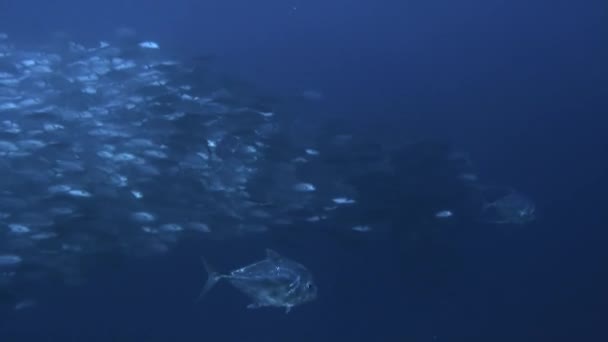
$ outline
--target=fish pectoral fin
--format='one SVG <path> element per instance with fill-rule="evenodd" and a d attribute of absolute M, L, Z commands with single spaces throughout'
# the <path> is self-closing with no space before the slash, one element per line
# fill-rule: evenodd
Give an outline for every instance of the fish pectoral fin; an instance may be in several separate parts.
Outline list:
<path fill-rule="evenodd" d="M 247 309 L 256 309 L 261 307 L 264 306 L 259 303 L 255 302 L 253 303 L 252 303 L 248 305 L 247 304 Z"/>

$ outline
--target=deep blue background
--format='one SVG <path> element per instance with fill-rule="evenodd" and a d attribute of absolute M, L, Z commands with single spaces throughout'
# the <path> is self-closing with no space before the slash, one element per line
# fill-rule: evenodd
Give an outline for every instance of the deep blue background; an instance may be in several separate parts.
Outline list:
<path fill-rule="evenodd" d="M 403 271 L 384 241 L 373 240 L 355 250 L 321 238 L 304 242 L 288 252 L 317 272 L 323 295 L 321 299 L 286 316 L 273 311 L 244 311 L 245 301 L 229 288 L 218 288 L 207 306 L 190 305 L 205 277 L 191 251 L 202 247 L 230 268 L 260 256 L 261 247 L 273 243 L 261 240 L 193 243 L 176 254 L 117 270 L 100 270 L 93 284 L 74 291 L 47 289 L 44 305 L 0 323 L 0 340 L 17 341 L 19 336 L 61 336 L 56 340 L 84 340 L 82 336 L 97 336 L 100 342 L 112 336 L 147 336 L 162 341 L 180 335 L 186 341 L 323 341 L 334 340 L 437 341 L 539 341 L 608 340 L 603 328 L 606 315 L 607 221 L 608 119 L 608 1 L 508 1 L 488 0 L 374 1 L 352 0 L 186 1 L 66 1 L 1 0 L 0 5 L 0 28 L 17 41 L 37 43 L 56 30 L 68 31 L 79 41 L 95 41 L 110 36 L 114 27 L 127 26 L 185 56 L 214 53 L 226 69 L 280 94 L 295 94 L 312 89 L 322 91 L 325 99 L 309 118 L 346 117 L 360 133 L 405 142 L 419 138 L 446 138 L 471 154 L 484 180 L 512 185 L 536 199 L 542 214 L 539 221 L 523 231 L 509 232 L 494 227 L 458 245 L 458 261 L 440 274 L 433 273 L 434 264 L 421 260 L 418 269 Z"/>

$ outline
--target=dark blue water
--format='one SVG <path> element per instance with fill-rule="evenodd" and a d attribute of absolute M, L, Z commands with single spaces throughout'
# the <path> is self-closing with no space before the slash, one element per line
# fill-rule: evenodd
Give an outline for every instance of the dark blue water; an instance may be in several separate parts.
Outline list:
<path fill-rule="evenodd" d="M 312 127 L 330 119 L 339 119 L 360 136 L 393 146 L 423 139 L 445 140 L 470 155 L 484 180 L 510 185 L 525 192 L 538 203 L 539 219 L 523 228 L 467 223 L 453 225 L 429 241 L 407 245 L 391 234 L 366 239 L 331 236 L 317 232 L 278 238 L 270 236 L 222 241 L 189 241 L 168 256 L 93 268 L 86 285 L 73 289 L 41 283 L 31 285 L 41 298 L 35 309 L 0 316 L 0 341 L 526 341 L 606 341 L 607 271 L 606 197 L 608 169 L 608 120 L 608 4 L 604 1 L 344 1 L 192 1 L 152 2 L 140 0 L 103 2 L 6 0 L 0 2 L 0 30 L 23 42 L 35 44 L 57 29 L 69 32 L 79 41 L 97 41 L 119 26 L 130 27 L 184 56 L 215 54 L 222 68 L 276 94 L 291 95 L 314 89 L 324 95 L 322 101 L 302 111 L 300 121 Z M 279 310 L 245 310 L 246 300 L 229 287 L 218 287 L 204 304 L 193 302 L 206 277 L 199 259 L 202 250 L 225 270 L 261 257 L 264 247 L 276 248 L 305 264 L 316 274 L 321 293 L 319 299 L 286 315 Z M 376 193 L 378 203 L 392 194 Z"/>

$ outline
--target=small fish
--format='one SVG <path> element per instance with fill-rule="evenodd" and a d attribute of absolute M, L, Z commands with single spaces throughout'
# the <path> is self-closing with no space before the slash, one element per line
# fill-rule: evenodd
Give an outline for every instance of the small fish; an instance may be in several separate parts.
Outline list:
<path fill-rule="evenodd" d="M 87 198 L 93 196 L 89 192 L 85 190 L 76 189 L 72 189 L 67 191 L 67 194 L 74 197 L 80 197 Z"/>
<path fill-rule="evenodd" d="M 436 213 L 435 216 L 437 218 L 449 218 L 453 216 L 453 212 L 449 210 L 444 210 Z"/>
<path fill-rule="evenodd" d="M 458 178 L 466 182 L 476 182 L 478 179 L 477 175 L 473 173 L 463 173 L 459 175 Z"/>
<path fill-rule="evenodd" d="M 158 49 L 160 48 L 158 43 L 151 41 L 143 41 L 145 42 L 142 42 L 138 45 L 142 48 L 151 49 Z"/>
<path fill-rule="evenodd" d="M 298 183 L 293 186 L 293 189 L 298 192 L 312 192 L 316 190 L 316 188 L 313 184 L 309 183 Z"/>
<path fill-rule="evenodd" d="M 207 224 L 195 222 L 191 222 L 193 223 L 189 223 L 189 228 L 195 231 L 206 233 L 212 232 L 211 231 L 211 230 Z"/>
<path fill-rule="evenodd" d="M 132 219 L 137 222 L 143 223 L 147 223 L 152 222 L 156 220 L 156 218 L 153 214 L 146 212 L 136 212 L 131 215 Z"/>
<path fill-rule="evenodd" d="M 20 224 L 9 224 L 8 226 L 10 231 L 13 233 L 18 234 L 23 234 L 28 233 L 32 230 L 30 228 L 24 225 Z"/>
<path fill-rule="evenodd" d="M 317 90 L 305 90 L 307 91 L 303 91 L 300 95 L 302 98 L 311 101 L 321 101 L 323 98 L 323 93 Z M 296 9 L 294 6 L 294 10 Z"/>
<path fill-rule="evenodd" d="M 305 219 L 308 222 L 315 223 L 313 222 L 318 222 L 327 218 L 326 216 L 322 216 L 314 215 L 316 216 L 312 216 Z"/>
<path fill-rule="evenodd" d="M 139 191 L 135 190 L 132 190 L 131 193 L 136 199 L 140 199 L 143 198 L 143 194 Z"/>
<path fill-rule="evenodd" d="M 248 296 L 253 302 L 246 307 L 250 309 L 264 307 L 284 307 L 287 314 L 295 306 L 312 301 L 317 298 L 317 288 L 312 275 L 306 267 L 292 260 L 283 257 L 273 250 L 267 249 L 265 259 L 244 267 L 234 270 L 227 274 L 217 273 L 203 258 L 203 263 L 208 274 L 208 279 L 199 297 L 201 300 L 221 279 L 226 279 L 236 288 Z"/>
<path fill-rule="evenodd" d="M 169 232 L 178 232 L 183 230 L 183 227 L 180 225 L 171 223 L 169 224 L 165 224 L 160 226 L 160 230 L 162 231 Z"/>
<path fill-rule="evenodd" d="M 313 149 L 311 149 L 310 148 L 305 150 L 306 154 L 313 156 L 317 156 L 321 153 L 317 150 Z"/>
<path fill-rule="evenodd" d="M 357 202 L 354 199 L 345 197 L 336 197 L 338 198 L 333 198 L 332 201 L 336 204 L 353 204 Z"/>
<path fill-rule="evenodd" d="M 32 308 L 36 306 L 36 301 L 32 299 L 25 299 L 16 303 L 14 307 L 14 310 L 18 311 Z"/>
<path fill-rule="evenodd" d="M 45 240 L 57 237 L 58 236 L 56 233 L 52 232 L 44 232 L 40 233 L 34 234 L 30 236 L 30 239 L 35 240 Z"/>
<path fill-rule="evenodd" d="M 22 261 L 23 260 L 20 256 L 12 254 L 0 254 L 0 267 L 3 266 L 10 266 L 19 265 Z"/>
<path fill-rule="evenodd" d="M 363 232 L 369 232 L 373 229 L 370 226 L 366 225 L 358 225 L 351 228 L 353 231 L 365 233 Z"/>
<path fill-rule="evenodd" d="M 269 111 L 268 112 L 264 111 L 258 111 L 257 113 L 262 116 L 265 117 L 270 117 L 274 116 L 274 113 Z"/>

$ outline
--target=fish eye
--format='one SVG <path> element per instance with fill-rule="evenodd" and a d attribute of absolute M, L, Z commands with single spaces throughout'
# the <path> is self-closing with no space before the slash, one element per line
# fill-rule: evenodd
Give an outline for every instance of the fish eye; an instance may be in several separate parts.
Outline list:
<path fill-rule="evenodd" d="M 308 288 L 309 290 L 312 289 L 313 285 L 312 283 L 308 282 L 308 284 L 307 282 L 305 286 L 307 290 Z"/>

